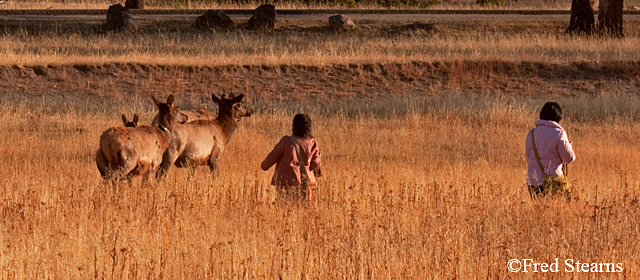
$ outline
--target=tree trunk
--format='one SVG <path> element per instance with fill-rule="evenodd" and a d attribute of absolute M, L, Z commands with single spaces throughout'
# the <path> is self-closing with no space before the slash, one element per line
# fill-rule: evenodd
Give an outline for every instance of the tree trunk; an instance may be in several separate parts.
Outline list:
<path fill-rule="evenodd" d="M 623 0 L 600 0 L 598 15 L 598 28 L 601 34 L 612 35 L 618 37 L 623 37 L 623 31 L 622 27 L 623 21 Z"/>
<path fill-rule="evenodd" d="M 594 29 L 595 20 L 594 11 L 591 6 L 590 0 L 572 0 L 570 25 L 565 32 L 575 34 L 591 34 Z"/>

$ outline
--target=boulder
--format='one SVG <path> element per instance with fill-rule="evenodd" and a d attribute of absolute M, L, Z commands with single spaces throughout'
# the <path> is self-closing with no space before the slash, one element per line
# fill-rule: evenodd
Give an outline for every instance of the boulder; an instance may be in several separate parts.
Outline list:
<path fill-rule="evenodd" d="M 250 19 L 248 23 L 248 28 L 255 30 L 273 30 L 276 25 L 276 21 L 277 13 L 276 15 L 275 5 L 265 4 L 260 6 L 255 10 L 253 15 Z"/>
<path fill-rule="evenodd" d="M 114 5 L 110 6 L 107 12 L 107 29 L 111 31 L 121 32 L 126 30 L 130 31 L 134 31 L 138 29 L 138 26 L 132 18 L 130 13 L 128 9 L 119 4 Z"/>
<path fill-rule="evenodd" d="M 209 10 L 203 15 L 196 18 L 196 28 L 205 30 L 214 29 L 233 30 L 236 26 L 234 22 L 224 13 L 220 11 Z"/>
<path fill-rule="evenodd" d="M 125 8 L 130 9 L 144 9 L 144 0 L 126 0 L 125 4 Z"/>
<path fill-rule="evenodd" d="M 338 30 L 355 29 L 356 27 L 355 23 L 348 17 L 344 15 L 340 14 L 338 15 L 330 16 L 328 22 L 329 20 L 329 25 L 330 29 L 334 30 Z"/>

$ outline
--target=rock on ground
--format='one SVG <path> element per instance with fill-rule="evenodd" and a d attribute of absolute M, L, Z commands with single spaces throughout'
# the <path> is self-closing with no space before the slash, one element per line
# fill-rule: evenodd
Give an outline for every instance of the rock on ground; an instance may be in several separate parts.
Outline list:
<path fill-rule="evenodd" d="M 265 4 L 260 6 L 255 10 L 253 15 L 250 19 L 248 23 L 248 28 L 255 30 L 273 30 L 276 25 L 276 21 L 277 13 L 276 15 L 275 5 Z"/>
<path fill-rule="evenodd" d="M 333 30 L 355 29 L 356 27 L 355 23 L 347 16 L 340 14 L 338 15 L 330 16 L 329 19 L 329 27 Z"/>
<path fill-rule="evenodd" d="M 196 19 L 196 28 L 206 30 L 210 29 L 214 29 L 233 30 L 236 26 L 234 22 L 224 13 L 220 11 L 208 10 L 204 15 L 200 16 Z"/>
<path fill-rule="evenodd" d="M 138 26 L 132 18 L 130 13 L 128 9 L 124 7 L 120 4 L 116 4 L 109 7 L 107 14 L 107 29 L 111 31 L 121 32 L 122 31 L 134 31 L 138 29 Z"/>

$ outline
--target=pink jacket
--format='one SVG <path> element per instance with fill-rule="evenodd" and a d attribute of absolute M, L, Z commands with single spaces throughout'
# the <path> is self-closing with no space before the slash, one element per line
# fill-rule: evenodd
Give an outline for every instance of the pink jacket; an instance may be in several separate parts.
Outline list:
<path fill-rule="evenodd" d="M 563 175 L 562 168 L 562 164 L 569 164 L 575 160 L 575 155 L 564 128 L 554 121 L 538 119 L 535 124 L 535 133 L 536 147 L 545 173 L 549 175 L 556 176 Z M 533 186 L 541 186 L 543 183 L 543 176 L 537 163 L 531 139 L 531 131 L 528 132 L 526 140 L 526 154 L 528 161 L 528 175 L 527 184 Z"/>
<path fill-rule="evenodd" d="M 290 136 L 283 136 L 261 164 L 261 168 L 266 171 L 272 166 L 276 164 L 275 172 L 271 182 L 272 185 L 282 187 L 300 186 L 301 183 L 299 162 L 295 150 L 293 143 Z M 312 138 L 296 138 L 301 150 L 306 156 L 307 161 L 306 165 L 307 173 L 309 176 L 309 187 L 316 187 L 316 180 L 313 171 L 319 168 L 321 164 L 321 155 L 316 140 Z"/>

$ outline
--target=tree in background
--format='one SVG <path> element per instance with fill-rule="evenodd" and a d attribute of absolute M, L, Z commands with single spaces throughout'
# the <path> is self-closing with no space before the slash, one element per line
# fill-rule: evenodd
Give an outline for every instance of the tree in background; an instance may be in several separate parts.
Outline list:
<path fill-rule="evenodd" d="M 590 4 L 590 0 L 572 0 L 570 25 L 565 32 L 573 34 L 583 34 L 590 35 L 594 30 L 595 20 L 594 11 Z"/>
<path fill-rule="evenodd" d="M 623 0 L 600 0 L 599 6 L 598 19 L 598 29 L 601 34 L 606 35 L 610 35 L 618 37 L 624 37 L 622 26 L 623 22 Z"/>

